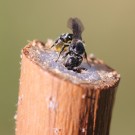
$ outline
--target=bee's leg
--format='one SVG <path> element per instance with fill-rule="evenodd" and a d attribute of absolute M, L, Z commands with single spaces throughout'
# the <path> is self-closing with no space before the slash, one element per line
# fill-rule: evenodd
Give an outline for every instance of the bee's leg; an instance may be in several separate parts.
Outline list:
<path fill-rule="evenodd" d="M 55 42 L 50 48 L 50 49 L 54 47 L 55 46 Z"/>
<path fill-rule="evenodd" d="M 58 42 L 58 40 L 56 40 L 50 48 L 50 49 L 54 47 L 55 46 L 57 46 Z"/>
<path fill-rule="evenodd" d="M 86 60 L 87 64 L 91 66 L 89 63 L 87 56 L 87 54 L 85 50 L 84 56 Z"/>
<path fill-rule="evenodd" d="M 53 48 L 53 47 L 58 45 L 59 43 L 64 42 L 63 38 L 61 38 L 62 34 L 58 39 L 56 39 L 54 43 L 50 48 L 50 49 Z"/>
<path fill-rule="evenodd" d="M 77 67 L 72 69 L 74 70 L 72 71 L 79 73 L 83 72 L 81 71 L 84 70 L 86 71 L 88 69 L 81 67 Z"/>
<path fill-rule="evenodd" d="M 45 50 L 49 50 L 55 46 L 56 46 L 56 43 L 55 43 L 50 47 L 45 49 Z"/>
<path fill-rule="evenodd" d="M 62 48 L 56 61 L 57 62 L 61 54 L 64 50 L 65 48 L 69 46 L 69 44 L 64 44 L 64 46 Z"/>
<path fill-rule="evenodd" d="M 69 53 L 70 55 L 71 51 L 67 51 L 69 52 L 66 52 L 62 58 L 65 58 Z"/>

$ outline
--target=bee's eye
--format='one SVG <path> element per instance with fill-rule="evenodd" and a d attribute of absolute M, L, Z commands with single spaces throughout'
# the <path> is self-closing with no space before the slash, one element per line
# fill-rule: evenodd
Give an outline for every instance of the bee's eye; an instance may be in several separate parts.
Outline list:
<path fill-rule="evenodd" d="M 69 37 L 67 38 L 71 40 L 71 36 L 67 36 Z"/>

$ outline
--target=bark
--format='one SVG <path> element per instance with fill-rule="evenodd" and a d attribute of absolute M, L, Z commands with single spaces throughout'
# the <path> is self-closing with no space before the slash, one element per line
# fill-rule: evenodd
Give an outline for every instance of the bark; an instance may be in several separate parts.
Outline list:
<path fill-rule="evenodd" d="M 39 57 L 36 60 L 37 55 L 32 55 L 31 50 L 35 52 L 39 50 L 43 51 L 44 43 L 38 41 L 34 41 L 23 49 L 22 54 L 21 74 L 20 79 L 20 86 L 19 93 L 17 114 L 16 127 L 16 135 L 109 135 L 109 131 L 115 95 L 116 91 L 120 78 L 119 74 L 114 70 L 107 66 L 102 61 L 95 58 L 89 58 L 90 63 L 95 66 L 98 73 L 100 74 L 101 80 L 93 81 L 89 81 L 89 83 L 86 83 L 79 81 L 76 84 L 71 78 L 67 77 L 61 73 L 57 73 L 54 69 L 46 68 L 43 64 Z M 31 47 L 35 47 L 34 49 Z"/>

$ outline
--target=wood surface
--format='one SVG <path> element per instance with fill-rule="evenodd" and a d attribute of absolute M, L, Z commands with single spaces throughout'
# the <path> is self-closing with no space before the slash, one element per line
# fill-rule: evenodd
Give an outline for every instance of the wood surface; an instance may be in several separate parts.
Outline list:
<path fill-rule="evenodd" d="M 112 73 L 113 77 L 109 83 L 107 80 L 101 80 L 96 86 L 96 82 L 92 82 L 88 84 L 84 84 L 82 83 L 76 84 L 69 80 L 64 78 L 64 79 L 58 75 L 51 72 L 46 69 L 44 69 L 35 62 L 29 57 L 29 53 L 28 49 L 33 46 L 30 44 L 24 48 L 22 52 L 21 72 L 20 79 L 20 86 L 19 91 L 17 115 L 16 124 L 16 135 L 109 135 L 109 131 L 110 127 L 112 112 L 115 96 L 116 91 L 120 78 L 116 71 L 112 69 L 105 65 L 108 68 L 112 70 L 104 74 L 109 74 Z"/>

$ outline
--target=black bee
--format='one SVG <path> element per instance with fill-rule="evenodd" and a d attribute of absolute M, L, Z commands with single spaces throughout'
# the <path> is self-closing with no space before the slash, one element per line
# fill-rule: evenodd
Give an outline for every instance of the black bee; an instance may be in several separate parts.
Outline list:
<path fill-rule="evenodd" d="M 60 51 L 61 49 L 64 45 L 65 44 L 67 43 L 70 44 L 72 40 L 73 36 L 73 34 L 69 33 L 66 33 L 62 34 L 56 39 L 54 43 L 51 47 L 51 48 L 55 46 L 57 51 Z"/>
<path fill-rule="evenodd" d="M 67 26 L 68 24 L 68 26 L 73 32 L 71 43 L 64 43 L 61 50 L 59 54 L 59 56 L 57 60 L 57 62 L 62 52 L 64 51 L 65 47 L 68 47 L 68 49 L 64 54 L 63 58 L 67 58 L 66 59 L 64 64 L 66 68 L 67 66 L 67 69 L 75 71 L 80 72 L 81 69 L 85 69 L 83 68 L 78 68 L 82 62 L 84 57 L 89 65 L 87 58 L 87 54 L 84 47 L 84 42 L 82 41 L 82 37 L 81 35 L 84 29 L 84 27 L 81 21 L 77 18 L 70 18 L 68 21 Z"/>

